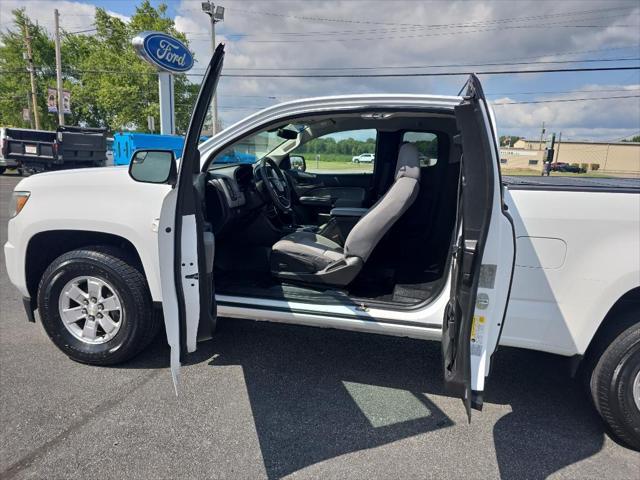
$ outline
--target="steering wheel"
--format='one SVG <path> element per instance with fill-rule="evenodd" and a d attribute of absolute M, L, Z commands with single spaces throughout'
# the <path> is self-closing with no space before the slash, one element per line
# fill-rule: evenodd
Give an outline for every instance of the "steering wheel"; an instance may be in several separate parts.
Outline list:
<path fill-rule="evenodd" d="M 285 175 L 273 159 L 266 157 L 260 161 L 258 169 L 260 177 L 273 203 L 277 209 L 284 213 L 289 213 L 291 209 L 291 188 Z"/>

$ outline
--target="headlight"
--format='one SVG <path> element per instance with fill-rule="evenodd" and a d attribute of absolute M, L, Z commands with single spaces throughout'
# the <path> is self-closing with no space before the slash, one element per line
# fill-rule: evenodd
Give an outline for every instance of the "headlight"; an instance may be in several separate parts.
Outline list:
<path fill-rule="evenodd" d="M 11 199 L 10 208 L 10 218 L 17 216 L 25 206 L 30 196 L 30 192 L 22 191 L 14 191 Z"/>

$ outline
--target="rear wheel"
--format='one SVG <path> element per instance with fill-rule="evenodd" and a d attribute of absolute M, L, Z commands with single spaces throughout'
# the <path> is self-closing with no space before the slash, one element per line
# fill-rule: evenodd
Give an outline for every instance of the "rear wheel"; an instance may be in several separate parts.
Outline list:
<path fill-rule="evenodd" d="M 6 167 L 0 167 L 0 175 L 4 174 L 6 170 Z"/>
<path fill-rule="evenodd" d="M 595 406 L 615 437 L 633 449 L 640 450 L 640 323 L 635 323 L 620 333 L 610 342 L 597 361 L 590 378 L 590 389 Z M 620 318 L 621 324 L 638 317 L 638 311 L 631 311 Z"/>
<path fill-rule="evenodd" d="M 41 280 L 38 293 L 38 301 L 40 317 L 46 332 L 58 348 L 74 360 L 95 365 L 109 365 L 123 362 L 133 357 L 149 344 L 157 332 L 159 325 L 159 315 L 154 315 L 152 302 L 143 273 L 132 266 L 125 253 L 116 248 L 98 246 L 75 250 L 61 255 L 47 268 Z"/>

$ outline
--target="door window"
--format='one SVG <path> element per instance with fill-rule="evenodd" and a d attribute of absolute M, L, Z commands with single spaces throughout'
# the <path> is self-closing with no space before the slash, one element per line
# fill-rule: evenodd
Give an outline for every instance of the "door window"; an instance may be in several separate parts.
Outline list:
<path fill-rule="evenodd" d="M 437 164 L 438 158 L 438 150 L 437 135 L 430 132 L 412 132 L 408 131 L 403 134 L 402 142 L 410 142 L 415 144 L 419 152 L 420 164 L 421 167 L 431 167 Z"/>
<path fill-rule="evenodd" d="M 322 174 L 323 173 L 372 173 L 374 168 L 377 137 L 377 132 L 374 128 L 348 131 L 336 132 L 313 139 L 290 152 L 290 156 L 301 156 L 305 158 L 307 172 Z"/>

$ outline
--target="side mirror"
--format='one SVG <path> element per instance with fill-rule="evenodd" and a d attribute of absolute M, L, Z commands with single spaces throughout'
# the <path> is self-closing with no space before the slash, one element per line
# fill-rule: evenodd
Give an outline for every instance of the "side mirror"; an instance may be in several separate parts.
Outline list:
<path fill-rule="evenodd" d="M 289 156 L 290 164 L 290 168 L 293 170 L 297 170 L 302 172 L 306 171 L 306 162 L 304 156 L 299 155 Z"/>
<path fill-rule="evenodd" d="M 177 179 L 177 166 L 173 151 L 169 150 L 137 150 L 133 153 L 129 168 L 129 175 L 137 182 L 174 185 Z"/>

